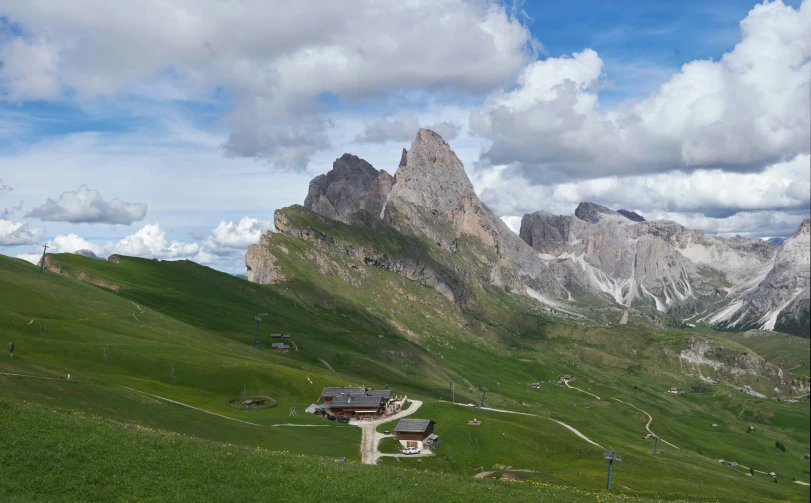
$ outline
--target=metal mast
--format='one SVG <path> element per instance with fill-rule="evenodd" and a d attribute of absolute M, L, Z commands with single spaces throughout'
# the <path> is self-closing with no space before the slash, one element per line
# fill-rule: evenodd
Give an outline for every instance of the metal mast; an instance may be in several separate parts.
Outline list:
<path fill-rule="evenodd" d="M 44 244 L 43 247 L 44 248 L 42 258 L 40 263 L 40 267 L 39 271 L 42 272 L 43 272 L 44 263 L 47 247 L 48 249 L 48 245 Z"/>
<path fill-rule="evenodd" d="M 268 313 L 260 313 L 255 317 L 256 323 L 254 332 L 253 341 L 252 347 L 255 348 L 257 347 L 257 341 L 259 322 L 260 322 L 262 318 L 266 318 L 268 315 Z"/>
<path fill-rule="evenodd" d="M 609 448 L 609 452 L 604 452 L 604 459 L 609 461 L 608 471 L 607 486 L 607 490 L 611 490 L 612 466 L 614 461 L 622 462 L 622 458 L 615 452 L 613 448 Z"/>

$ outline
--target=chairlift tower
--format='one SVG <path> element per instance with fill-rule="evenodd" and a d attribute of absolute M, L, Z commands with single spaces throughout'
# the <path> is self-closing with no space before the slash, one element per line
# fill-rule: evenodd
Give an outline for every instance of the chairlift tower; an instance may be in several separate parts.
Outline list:
<path fill-rule="evenodd" d="M 264 318 L 268 317 L 268 313 L 260 313 L 255 317 L 256 323 L 254 333 L 253 342 L 252 347 L 255 348 L 257 347 L 257 341 L 259 322 L 260 322 L 262 318 Z"/>
<path fill-rule="evenodd" d="M 657 449 L 659 437 L 658 435 L 654 435 L 654 444 L 653 455 L 656 456 Z"/>
<path fill-rule="evenodd" d="M 47 247 L 48 249 L 48 245 L 42 245 L 43 247 L 43 253 L 42 258 L 40 263 L 40 267 L 39 271 L 42 272 L 43 272 L 44 263 Z"/>
<path fill-rule="evenodd" d="M 486 393 L 488 390 L 488 388 L 484 387 L 482 387 L 483 392 L 481 402 L 481 407 L 485 407 L 485 397 Z"/>
<path fill-rule="evenodd" d="M 622 462 L 621 457 L 615 452 L 613 448 L 609 448 L 609 452 L 604 452 L 604 459 L 609 461 L 608 471 L 607 486 L 607 490 L 611 490 L 612 466 L 614 461 Z"/>

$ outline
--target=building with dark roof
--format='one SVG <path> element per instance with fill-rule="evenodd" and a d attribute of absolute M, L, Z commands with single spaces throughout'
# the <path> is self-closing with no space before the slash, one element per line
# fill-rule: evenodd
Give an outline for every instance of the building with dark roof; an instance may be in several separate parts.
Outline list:
<path fill-rule="evenodd" d="M 363 387 L 329 387 L 323 389 L 320 399 L 323 399 L 325 404 L 334 415 L 341 417 L 366 417 L 384 414 L 389 407 L 392 394 L 391 390 L 376 390 Z"/>
<path fill-rule="evenodd" d="M 364 387 L 328 387 L 323 389 L 320 399 L 323 399 L 326 403 L 330 403 L 334 397 L 340 396 L 359 395 L 363 395 L 367 389 Z"/>
<path fill-rule="evenodd" d="M 428 443 L 435 443 L 438 437 L 433 433 L 435 422 L 428 419 L 401 419 L 393 431 L 397 434 L 397 438 L 404 447 L 414 447 L 421 449 L 426 448 Z"/>
<path fill-rule="evenodd" d="M 273 343 L 271 344 L 272 350 L 277 351 L 284 353 L 288 352 L 290 347 L 290 346 L 283 343 Z"/>
<path fill-rule="evenodd" d="M 338 417 L 349 417 L 356 416 L 361 417 L 376 416 L 384 413 L 388 400 L 382 396 L 352 395 L 348 396 L 338 396 L 333 398 L 329 405 L 329 409 Z"/>

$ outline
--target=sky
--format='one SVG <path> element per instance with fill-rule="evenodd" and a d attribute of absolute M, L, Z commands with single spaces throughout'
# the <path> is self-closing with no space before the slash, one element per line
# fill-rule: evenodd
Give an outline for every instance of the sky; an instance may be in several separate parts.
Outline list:
<path fill-rule="evenodd" d="M 666 219 L 722 236 L 789 237 L 811 210 L 811 1 L 605 2 L 578 0 L 521 3 L 486 0 L 331 1 L 201 0 L 74 0 L 0 0 L 0 253 L 36 262 L 45 242 L 52 253 L 88 249 L 102 257 L 114 253 L 164 259 L 190 259 L 230 273 L 244 273 L 244 251 L 272 226 L 274 210 L 304 201 L 311 178 L 329 170 L 334 160 L 347 151 L 392 174 L 421 126 L 441 133 L 463 162 L 480 198 L 515 231 L 523 214 L 541 210 L 569 215 L 582 200 L 637 211 L 649 220 Z"/>

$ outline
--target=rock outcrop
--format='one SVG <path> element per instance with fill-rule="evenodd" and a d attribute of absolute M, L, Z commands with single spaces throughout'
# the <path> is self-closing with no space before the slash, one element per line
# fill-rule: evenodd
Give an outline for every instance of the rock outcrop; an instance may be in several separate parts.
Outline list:
<path fill-rule="evenodd" d="M 75 250 L 74 254 L 97 260 L 105 260 L 104 258 L 100 257 L 99 257 L 93 252 L 89 250 L 83 249 L 81 249 L 76 251 Z"/>
<path fill-rule="evenodd" d="M 709 319 L 713 324 L 730 328 L 742 328 L 753 327 L 769 330 L 775 329 L 808 337 L 811 317 L 811 230 L 811 220 L 805 219 L 792 237 L 786 240 L 777 250 L 776 255 L 754 280 L 732 290 L 729 301 Z"/>
<path fill-rule="evenodd" d="M 357 213 L 363 210 L 373 215 L 379 214 L 392 188 L 393 178 L 384 170 L 377 170 L 364 160 L 351 154 L 345 154 L 333 163 L 333 169 L 326 174 L 315 177 L 310 183 L 308 194 L 304 202 L 305 207 L 328 218 L 352 224 L 362 219 Z"/>
<path fill-rule="evenodd" d="M 325 254 L 338 252 L 364 266 L 382 268 L 429 286 L 461 306 L 467 302 L 468 292 L 485 285 L 525 293 L 560 312 L 571 313 L 578 301 L 596 302 L 610 309 L 647 305 L 687 320 L 703 314 L 708 324 L 739 326 L 727 313 L 737 314 L 745 303 L 753 314 L 740 318 L 748 323 L 758 315 L 758 326 L 773 329 L 784 319 L 790 324 L 807 318 L 808 288 L 802 289 L 803 276 L 793 273 L 809 252 L 801 250 L 802 231 L 779 249 L 757 239 L 715 237 L 668 221 L 648 221 L 631 210 L 616 211 L 596 203 L 582 202 L 570 217 L 540 211 L 523 217 L 518 237 L 478 198 L 460 160 L 446 142 L 432 130 L 420 129 L 409 149 L 403 151 L 394 177 L 349 153 L 336 160 L 331 171 L 312 180 L 304 207 L 325 219 L 319 230 L 290 224 L 283 210 L 276 214 L 276 231 L 315 243 Z M 430 251 L 399 247 L 397 253 L 356 246 L 329 230 L 328 220 L 377 232 L 419 237 L 418 247 L 437 245 L 445 254 L 437 261 Z M 272 234 L 264 235 L 260 244 L 251 246 L 245 258 L 250 281 L 273 284 L 287 279 L 272 245 Z M 311 257 L 326 271 L 343 274 L 322 257 Z"/>
<path fill-rule="evenodd" d="M 632 221 L 637 222 L 644 222 L 645 218 L 633 211 L 622 209 L 618 209 L 617 212 Z"/>

